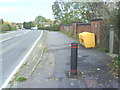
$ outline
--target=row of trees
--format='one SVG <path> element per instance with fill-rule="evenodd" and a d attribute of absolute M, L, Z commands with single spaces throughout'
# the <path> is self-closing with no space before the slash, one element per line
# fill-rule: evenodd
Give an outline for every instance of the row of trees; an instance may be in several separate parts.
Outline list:
<path fill-rule="evenodd" d="M 74 21 L 88 22 L 92 19 L 101 18 L 110 18 L 108 17 L 110 13 L 108 8 L 108 4 L 105 2 L 71 2 L 73 1 L 69 2 L 65 2 L 57 0 L 56 1 L 56 3 L 55 1 L 52 7 L 53 13 L 55 20 L 64 24 L 69 24 L 73 22 Z"/>
<path fill-rule="evenodd" d="M 116 37 L 117 35 L 116 40 L 118 43 L 118 45 L 119 49 L 118 47 L 119 53 L 119 57 L 120 55 L 120 1 L 114 4 L 116 5 L 113 7 L 112 7 L 110 15 L 110 18 L 111 22 L 110 22 L 113 27 L 112 26 L 113 29 L 111 30 L 114 30 L 115 34 Z"/>
<path fill-rule="evenodd" d="M 32 27 L 38 27 L 38 29 L 50 29 L 52 25 L 52 20 L 48 19 L 47 19 L 44 17 L 39 15 L 39 16 L 36 17 L 34 21 L 26 22 L 23 23 L 23 27 L 27 29 L 30 29 Z"/>
<path fill-rule="evenodd" d="M 23 25 L 24 28 L 29 29 L 32 27 L 35 27 L 35 24 L 31 21 L 29 22 L 24 22 Z"/>
<path fill-rule="evenodd" d="M 52 22 L 52 20 L 48 19 L 44 18 L 46 17 L 41 16 L 37 16 L 35 19 L 35 22 L 38 27 L 38 29 L 47 30 L 58 30 L 59 29 L 59 25 L 56 25 L 56 22 Z M 45 25 L 48 24 L 47 26 Z"/>
<path fill-rule="evenodd" d="M 10 23 L 7 21 L 2 20 L 4 19 L 0 19 L 0 30 L 2 30 L 2 32 L 10 31 L 17 30 L 17 26 L 18 28 L 22 28 L 22 24 L 20 23 L 15 24 L 17 23 Z"/>
<path fill-rule="evenodd" d="M 118 22 L 119 22 L 119 20 L 120 14 L 119 16 L 120 8 L 120 2 L 104 2 L 106 1 L 100 2 L 72 2 L 72 0 L 69 0 L 69 3 L 68 1 L 60 0 L 56 0 L 52 6 L 52 9 L 55 21 L 57 22 L 61 22 L 63 24 L 70 24 L 75 21 L 86 22 L 88 22 L 93 19 L 100 18 L 104 19 L 108 19 L 112 22 L 109 22 L 117 28 L 120 26 Z"/>
<path fill-rule="evenodd" d="M 46 19 L 46 18 L 42 16 L 38 16 L 35 18 L 35 22 L 37 25 L 41 25 L 39 24 L 44 25 L 45 22 L 47 22 L 52 25 L 52 21 L 50 19 Z"/>
<path fill-rule="evenodd" d="M 45 27 L 45 23 L 50 23 L 48 24 L 52 25 L 52 21 L 49 19 L 44 18 L 46 17 L 41 16 L 37 16 L 34 21 L 26 22 L 23 23 L 23 27 L 27 29 L 31 29 L 29 28 L 37 26 L 38 28 L 42 28 Z"/>

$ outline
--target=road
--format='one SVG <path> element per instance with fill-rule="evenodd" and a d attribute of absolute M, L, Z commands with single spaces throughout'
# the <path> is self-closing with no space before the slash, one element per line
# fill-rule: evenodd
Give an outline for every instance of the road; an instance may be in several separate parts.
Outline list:
<path fill-rule="evenodd" d="M 25 56 L 30 49 L 33 45 L 35 42 L 39 37 L 41 33 L 41 31 L 37 31 L 25 30 L 19 30 L 21 31 L 17 31 L 6 33 L 7 34 L 0 35 L 0 37 L 2 36 L 2 39 L 0 39 L 0 44 L 2 44 L 2 53 L 0 53 L 0 57 L 2 58 L 2 84 L 3 84 L 13 71 Z"/>

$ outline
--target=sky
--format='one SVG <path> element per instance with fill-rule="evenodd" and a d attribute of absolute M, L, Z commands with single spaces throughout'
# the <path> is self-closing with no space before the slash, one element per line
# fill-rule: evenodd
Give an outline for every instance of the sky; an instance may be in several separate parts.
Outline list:
<path fill-rule="evenodd" d="M 25 21 L 27 22 L 35 20 L 35 17 L 40 15 L 43 16 L 48 19 L 54 20 L 52 13 L 52 8 L 53 2 L 56 0 L 0 0 L 0 18 L 3 18 L 4 21 L 14 22 L 21 23 L 19 22 L 23 23 Z"/>
<path fill-rule="evenodd" d="M 34 21 L 36 16 L 40 16 L 39 15 L 43 16 L 48 19 L 54 20 L 52 13 L 52 6 L 54 1 L 57 1 L 55 0 L 0 0 L 0 20 L 2 17 L 4 21 L 14 22 L 21 23 L 19 22 L 23 23 L 24 21 L 28 22 L 30 21 Z M 80 1 L 78 0 L 72 0 L 75 1 Z M 109 0 L 104 0 L 107 1 L 111 1 Z M 86 0 L 88 1 L 90 1 L 90 0 Z M 68 0 L 63 0 L 66 1 Z M 85 1 L 85 0 L 81 0 L 84 1 Z M 95 0 L 92 0 L 93 1 Z"/>

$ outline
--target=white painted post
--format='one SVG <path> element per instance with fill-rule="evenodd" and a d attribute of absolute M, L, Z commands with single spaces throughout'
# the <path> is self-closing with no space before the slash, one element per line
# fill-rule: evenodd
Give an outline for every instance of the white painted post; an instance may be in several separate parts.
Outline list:
<path fill-rule="evenodd" d="M 109 53 L 112 54 L 113 54 L 113 50 L 114 40 L 114 31 L 112 30 L 110 30 L 110 34 L 109 41 Z"/>

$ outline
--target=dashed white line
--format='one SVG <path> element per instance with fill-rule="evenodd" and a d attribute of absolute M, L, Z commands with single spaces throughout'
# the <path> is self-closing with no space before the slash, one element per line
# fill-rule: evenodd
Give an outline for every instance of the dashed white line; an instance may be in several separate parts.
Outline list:
<path fill-rule="evenodd" d="M 23 34 L 18 34 L 15 36 L 19 36 Z"/>
<path fill-rule="evenodd" d="M 10 37 L 6 39 L 0 41 L 0 43 L 11 39 L 14 37 Z M 18 34 L 14 36 L 16 36 L 16 37 L 21 35 L 23 34 Z M 29 32 L 25 32 L 23 33 L 27 33 Z M 12 33 L 12 32 L 11 31 L 11 33 Z"/>
<path fill-rule="evenodd" d="M 24 32 L 24 34 L 27 33 L 29 32 Z"/>
<path fill-rule="evenodd" d="M 6 88 L 9 82 L 12 78 L 14 75 L 18 70 L 24 62 L 29 55 L 30 54 L 37 43 L 42 36 L 43 35 L 43 31 L 42 30 L 41 34 L 35 42 L 31 48 L 25 56 L 18 65 L 13 71 L 7 79 L 0 88 L 0 90 L 3 88 Z"/>
<path fill-rule="evenodd" d="M 11 37 L 8 38 L 0 41 L 0 43 L 11 39 L 13 38 Z"/>

